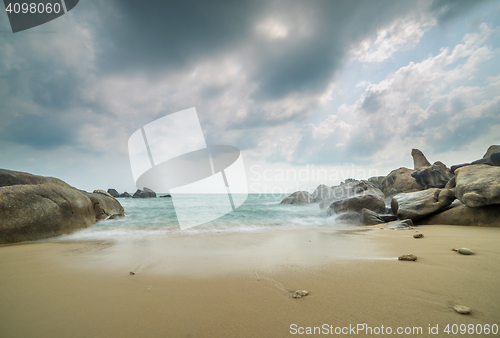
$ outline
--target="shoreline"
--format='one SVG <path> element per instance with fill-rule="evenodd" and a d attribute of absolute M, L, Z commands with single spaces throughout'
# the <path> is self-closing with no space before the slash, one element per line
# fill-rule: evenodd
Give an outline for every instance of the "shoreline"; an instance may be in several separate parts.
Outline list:
<path fill-rule="evenodd" d="M 247 337 L 262 336 L 291 337 L 290 325 L 313 327 L 328 323 L 334 326 L 346 326 L 366 323 L 373 327 L 421 326 L 425 337 L 429 324 L 444 329 L 445 324 L 499 324 L 500 298 L 498 291 L 500 249 L 498 245 L 500 234 L 495 228 L 447 226 L 422 226 L 415 230 L 381 230 L 378 226 L 310 229 L 281 232 L 246 234 L 220 234 L 110 242 L 106 241 L 36 242 L 0 246 L 0 263 L 3 291 L 0 295 L 1 332 L 3 337 L 27 336 L 122 337 L 142 336 L 155 337 Z M 452 251 L 452 247 L 467 247 L 475 251 L 477 255 L 465 256 Z M 452 309 L 457 304 L 469 306 L 473 312 L 468 315 L 460 315 Z M 397 256 L 411 253 L 418 255 L 417 262 L 397 261 Z M 299 299 L 293 299 L 290 292 L 298 289 L 309 290 L 309 295 Z M 415 231 L 425 234 L 423 239 L 412 239 Z M 134 276 L 128 274 L 131 269 L 137 270 Z"/>

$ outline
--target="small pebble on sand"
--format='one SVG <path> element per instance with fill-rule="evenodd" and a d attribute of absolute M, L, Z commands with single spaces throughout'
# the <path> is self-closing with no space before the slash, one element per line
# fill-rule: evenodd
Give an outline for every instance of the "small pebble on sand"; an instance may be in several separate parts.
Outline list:
<path fill-rule="evenodd" d="M 471 313 L 471 309 L 469 307 L 462 305 L 455 305 L 454 308 L 455 311 L 461 314 L 469 314 Z"/>
<path fill-rule="evenodd" d="M 403 255 L 399 257 L 398 256 L 398 260 L 411 261 L 415 261 L 417 260 L 417 256 L 416 256 L 412 254 L 407 254 L 409 255 Z"/>
<path fill-rule="evenodd" d="M 130 272 L 129 274 L 131 275 L 135 275 L 135 272 L 131 271 Z"/>
<path fill-rule="evenodd" d="M 413 238 L 419 239 L 417 238 L 423 238 L 424 236 L 425 235 L 418 233 L 420 234 L 415 234 L 414 233 Z"/>
<path fill-rule="evenodd" d="M 458 248 L 458 252 L 461 254 L 466 255 L 471 255 L 476 254 L 471 249 L 465 248 L 461 248 L 459 250 Z"/>
<path fill-rule="evenodd" d="M 293 294 L 293 298 L 302 298 L 300 297 L 304 296 L 308 295 L 308 291 L 304 290 L 296 290 Z"/>
<path fill-rule="evenodd" d="M 465 255 L 473 255 L 476 253 L 472 250 L 467 248 L 452 248 L 452 251 L 457 251 L 457 252 L 462 254 Z"/>

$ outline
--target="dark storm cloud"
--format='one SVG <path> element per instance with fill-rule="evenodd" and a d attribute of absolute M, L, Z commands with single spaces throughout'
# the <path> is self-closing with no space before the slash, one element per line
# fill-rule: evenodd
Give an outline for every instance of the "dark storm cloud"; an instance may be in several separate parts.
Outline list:
<path fill-rule="evenodd" d="M 140 74 L 150 81 L 163 72 L 184 72 L 194 69 L 199 62 L 234 52 L 249 82 L 256 88 L 252 96 L 252 105 L 247 116 L 225 126 L 229 128 L 270 127 L 300 119 L 314 111 L 318 96 L 324 92 L 343 63 L 352 47 L 363 39 L 376 36 L 377 30 L 388 25 L 395 20 L 425 9 L 416 2 L 390 0 L 370 1 L 345 1 L 323 0 L 312 1 L 284 0 L 147 1 L 117 0 L 116 1 L 82 2 L 69 15 L 53 21 L 61 28 L 63 20 L 79 29 L 85 33 L 72 36 L 64 48 L 83 46 L 91 51 L 90 64 L 64 63 L 63 56 L 40 53 L 45 37 L 40 36 L 30 40 L 26 34 L 0 36 L 0 52 L 9 53 L 9 59 L 0 57 L 0 76 L 5 80 L 0 83 L 1 114 L 0 139 L 41 148 L 69 144 L 88 119 L 81 111 L 87 110 L 96 114 L 107 114 L 110 103 L 93 98 L 83 98 L 82 93 L 91 92 L 94 85 L 108 76 L 119 76 L 125 78 L 129 74 Z M 264 104 L 276 102 L 296 93 L 311 101 L 310 107 L 298 109 L 294 113 L 281 114 L 266 108 Z M 256 33 L 256 25 L 269 18 L 274 19 L 287 27 L 288 35 L 283 39 L 267 39 Z M 457 4 L 440 0 L 433 3 L 432 11 L 447 19 L 471 7 L 471 2 Z M 192 99 L 200 107 L 205 99 L 215 101 L 225 93 L 226 87 L 214 84 L 207 80 L 199 92 L 200 96 Z M 169 89 L 173 92 L 186 89 L 173 83 Z M 218 116 L 226 115 L 230 117 L 231 112 L 219 111 Z M 55 40 L 47 39 L 47 51 Z M 190 102 L 183 101 L 183 105 L 189 106 Z M 37 31 L 33 29 L 29 33 L 34 35 Z"/>
<path fill-rule="evenodd" d="M 109 19 L 102 18 L 96 36 L 96 41 L 100 52 L 98 60 L 98 64 L 101 70 L 107 72 L 117 72 L 138 71 L 155 72 L 162 69 L 178 69 L 218 52 L 241 44 L 251 30 L 254 18 L 262 9 L 265 2 L 244 0 L 232 1 L 217 0 L 213 1 L 198 0 L 194 1 L 155 1 L 139 2 L 131 0 L 123 0 L 111 2 L 104 15 L 109 15 Z"/>
<path fill-rule="evenodd" d="M 481 4 L 489 2 L 493 2 L 495 0 L 434 0 L 430 8 L 432 12 L 436 14 L 437 19 L 442 23 L 445 23 L 470 12 L 474 8 Z"/>
<path fill-rule="evenodd" d="M 351 46 L 368 36 L 375 35 L 378 28 L 400 16 L 408 14 L 416 8 L 415 3 L 390 0 L 368 1 L 338 1 L 326 0 L 310 2 L 293 0 L 279 1 L 248 0 L 232 1 L 151 1 L 139 4 L 135 1 L 117 1 L 109 8 L 117 14 L 110 13 L 109 22 L 103 22 L 98 28 L 97 40 L 99 69 L 104 72 L 145 72 L 153 76 L 163 70 L 178 70 L 215 54 L 245 48 L 245 64 L 258 88 L 253 97 L 257 100 L 270 100 L 283 98 L 291 93 L 317 93 L 323 91 L 341 65 Z M 289 31 L 286 39 L 265 40 L 255 34 L 255 25 L 268 17 L 273 18 L 286 25 Z M 306 25 L 311 34 L 300 35 L 300 25 Z"/>
<path fill-rule="evenodd" d="M 61 67 L 59 60 L 41 58 L 30 63 L 25 63 L 22 69 L 16 67 L 4 69 L 2 84 L 6 87 L 0 94 L 1 105 L 0 126 L 0 140 L 30 146 L 37 149 L 50 149 L 74 143 L 74 138 L 81 126 L 81 117 L 73 113 L 73 109 L 82 110 L 86 104 L 81 98 L 79 92 L 86 84 L 85 78 L 77 74 L 71 68 Z"/>
<path fill-rule="evenodd" d="M 72 134 L 74 127 L 69 126 L 66 121 L 62 121 L 57 117 L 30 115 L 24 115 L 19 117 L 14 118 L 8 126 L 2 133 L 2 139 L 18 144 L 30 146 L 36 149 L 48 149 L 57 148 L 63 145 L 69 145 L 73 144 L 73 136 Z"/>

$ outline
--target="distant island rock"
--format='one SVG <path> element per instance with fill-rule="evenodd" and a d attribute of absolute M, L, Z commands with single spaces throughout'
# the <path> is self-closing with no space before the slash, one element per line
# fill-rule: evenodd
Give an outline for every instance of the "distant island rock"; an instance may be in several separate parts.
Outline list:
<path fill-rule="evenodd" d="M 156 193 L 151 189 L 144 187 L 142 190 L 138 189 L 137 190 L 133 195 L 131 195 L 127 192 L 125 192 L 121 194 L 115 189 L 108 189 L 107 194 L 108 194 L 115 198 L 152 198 L 157 197 Z M 162 197 L 172 197 L 169 195 L 167 196 L 159 196 Z"/>
<path fill-rule="evenodd" d="M 107 192 L 112 196 L 116 198 L 121 196 L 120 195 L 117 190 L 113 189 L 108 189 L 108 191 Z"/>
<path fill-rule="evenodd" d="M 52 237 L 73 232 L 78 229 L 89 227 L 100 220 L 119 217 L 124 215 L 124 210 L 120 203 L 106 191 L 96 190 L 92 193 L 77 189 L 57 178 L 33 175 L 29 173 L 0 169 L 0 244 L 29 241 Z"/>
<path fill-rule="evenodd" d="M 157 197 L 156 193 L 152 190 L 146 187 L 144 187 L 143 190 L 138 189 L 134 194 L 132 197 L 135 198 L 155 198 Z"/>

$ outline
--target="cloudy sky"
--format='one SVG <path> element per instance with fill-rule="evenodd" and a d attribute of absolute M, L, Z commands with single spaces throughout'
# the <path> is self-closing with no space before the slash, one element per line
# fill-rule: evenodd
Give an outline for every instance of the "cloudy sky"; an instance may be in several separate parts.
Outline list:
<path fill-rule="evenodd" d="M 114 188 L 131 192 L 135 190 L 127 149 L 128 138 L 141 126 L 168 114 L 196 106 L 207 144 L 232 144 L 242 150 L 251 192 L 310 189 L 321 182 L 332 185 L 348 177 L 364 178 L 381 175 L 401 166 L 412 167 L 411 148 L 420 148 L 431 162 L 440 160 L 449 166 L 481 158 L 490 144 L 500 144 L 500 2 L 471 0 L 371 1 L 300 0 L 176 1 L 82 0 L 71 12 L 53 21 L 26 31 L 12 33 L 6 12 L 0 13 L 0 167 L 58 177 L 77 187 L 88 190 Z"/>

